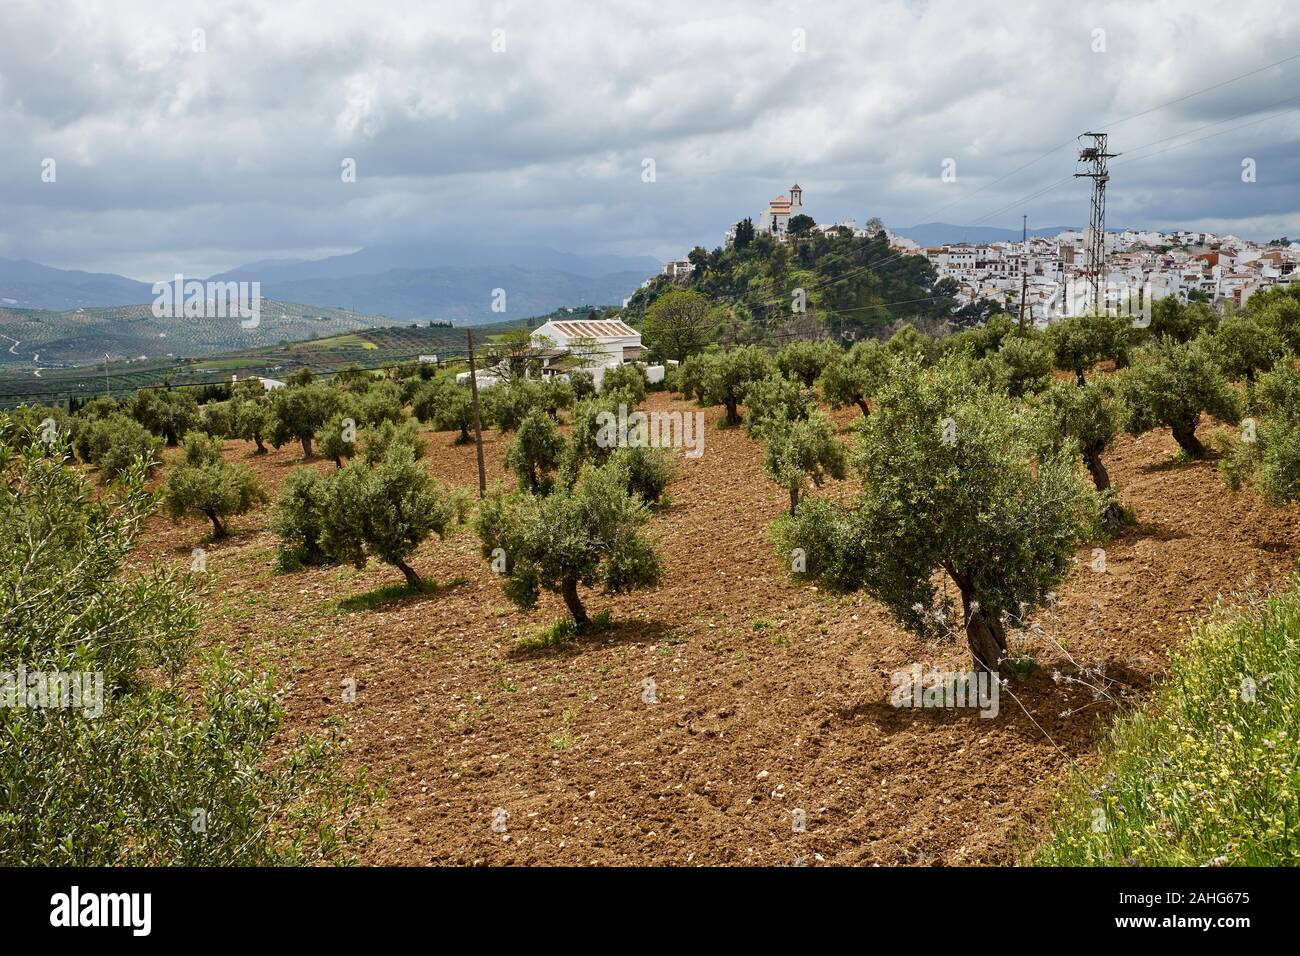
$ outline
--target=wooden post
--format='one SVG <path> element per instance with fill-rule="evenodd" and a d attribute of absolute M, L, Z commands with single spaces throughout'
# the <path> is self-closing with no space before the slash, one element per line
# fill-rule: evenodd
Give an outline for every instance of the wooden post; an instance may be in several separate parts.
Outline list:
<path fill-rule="evenodd" d="M 480 410 L 471 330 L 468 326 L 466 330 L 467 335 L 468 357 L 477 461 L 479 484 L 479 499 L 485 498 L 486 483 L 483 447 L 481 429 Z"/>

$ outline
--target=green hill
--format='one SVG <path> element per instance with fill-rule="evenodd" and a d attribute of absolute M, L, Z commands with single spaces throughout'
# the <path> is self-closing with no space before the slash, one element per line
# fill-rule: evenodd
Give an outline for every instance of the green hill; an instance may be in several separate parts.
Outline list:
<path fill-rule="evenodd" d="M 724 340 L 776 343 L 794 334 L 805 335 L 814 323 L 845 339 L 875 334 L 900 320 L 953 319 L 956 306 L 953 283 L 939 280 L 933 268 L 923 257 L 892 250 L 883 234 L 856 238 L 845 229 L 778 242 L 761 233 L 748 239 L 743 233 L 732 247 L 708 251 L 699 246 L 689 254 L 695 270 L 678 282 L 661 275 L 634 294 L 623 314 L 624 320 L 638 325 L 651 303 L 665 292 L 684 285 L 724 305 L 729 316 L 723 331 Z M 793 307 L 798 290 L 803 290 L 807 311 L 798 316 Z"/>

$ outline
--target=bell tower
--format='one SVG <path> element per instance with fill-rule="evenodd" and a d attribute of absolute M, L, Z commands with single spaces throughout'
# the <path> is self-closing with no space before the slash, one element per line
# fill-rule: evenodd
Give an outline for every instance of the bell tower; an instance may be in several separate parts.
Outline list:
<path fill-rule="evenodd" d="M 792 217 L 801 214 L 802 210 L 802 189 L 797 183 L 790 188 L 790 204 L 791 208 L 790 212 Z"/>

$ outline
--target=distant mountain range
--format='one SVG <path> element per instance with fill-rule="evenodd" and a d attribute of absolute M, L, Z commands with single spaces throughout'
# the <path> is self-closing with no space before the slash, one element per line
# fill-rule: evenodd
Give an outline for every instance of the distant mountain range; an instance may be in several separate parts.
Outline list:
<path fill-rule="evenodd" d="M 960 243 L 982 243 L 1019 240 L 1022 235 L 1022 230 L 983 226 L 964 226 L 945 223 L 928 223 L 906 228 L 892 228 L 893 232 L 911 239 L 922 246 L 931 246 Z M 1029 236 L 1040 236 L 1053 237 L 1064 231 L 1081 230 L 1079 226 L 1060 226 L 1028 230 Z"/>
<path fill-rule="evenodd" d="M 535 246 L 487 246 L 442 242 L 414 245 L 388 245 L 363 248 L 357 252 L 314 260 L 282 259 L 256 261 L 208 278 L 214 281 L 259 281 L 263 297 L 316 307 L 354 311 L 404 320 L 442 320 L 465 324 L 493 322 L 548 313 L 556 308 L 578 304 L 619 304 L 661 268 L 653 257 L 581 256 Z M 153 302 L 152 284 L 117 275 L 56 269 L 33 262 L 0 258 L 0 308 L 66 311 L 83 308 L 143 305 Z"/>

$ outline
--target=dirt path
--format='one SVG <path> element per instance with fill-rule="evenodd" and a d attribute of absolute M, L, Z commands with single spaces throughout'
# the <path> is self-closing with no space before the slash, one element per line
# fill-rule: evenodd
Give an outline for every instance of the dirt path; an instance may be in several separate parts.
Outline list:
<path fill-rule="evenodd" d="M 651 523 L 668 561 L 665 579 L 657 590 L 612 599 L 591 595 L 589 610 L 613 609 L 615 629 L 562 650 L 519 654 L 514 643 L 562 615 L 562 604 L 549 593 L 531 615 L 510 606 L 468 529 L 448 542 L 428 541 L 411 564 L 443 585 L 438 592 L 363 611 L 340 611 L 338 600 L 402 581 L 395 568 L 328 569 L 276 576 L 266 512 L 235 520 L 236 536 L 207 550 L 212 583 L 204 637 L 237 648 L 287 681 L 290 730 L 315 730 L 337 718 L 351 739 L 351 760 L 386 782 L 389 798 L 375 810 L 380 825 L 360 850 L 363 864 L 790 864 L 1001 863 L 1033 843 L 1072 760 L 1086 767 L 1111 708 L 1084 689 L 1052 683 L 1053 652 L 1041 645 L 1039 670 L 1002 696 L 1000 716 L 893 709 L 888 703 L 891 673 L 917 662 L 967 666 L 962 647 L 930 646 L 902 632 L 873 600 L 834 596 L 789 581 L 766 539 L 766 525 L 786 505 L 786 495 L 762 476 L 760 449 L 741 431 L 714 428 L 721 409 L 707 409 L 707 443 L 700 459 L 681 459 L 669 507 Z M 1106 546 L 1106 572 L 1093 573 L 1089 547 L 1039 623 L 1082 664 L 1103 663 L 1108 676 L 1140 691 L 1159 670 L 1184 618 L 1209 608 L 1217 596 L 1274 585 L 1290 574 L 1297 550 L 1296 509 L 1268 509 L 1251 493 L 1228 493 L 1211 463 L 1176 464 L 1172 438 L 1156 434 L 1120 441 L 1107 463 L 1125 501 L 1138 509 L 1139 526 Z M 452 447 L 450 433 L 431 433 L 427 460 L 437 476 L 469 487 L 475 483 L 473 447 Z M 156 518 L 141 551 L 185 562 L 204 525 Z M 297 462 L 291 446 L 256 460 L 243 442 L 228 442 L 227 456 L 251 462 L 273 491 Z M 646 407 L 694 412 L 696 407 L 657 393 Z M 487 449 L 489 475 L 500 475 L 501 448 L 492 432 Z M 494 808 L 508 812 L 509 840 L 491 829 Z M 357 702 L 343 703 L 341 683 L 357 680 Z M 654 679 L 658 703 L 642 702 L 645 679 Z M 794 809 L 806 811 L 806 832 L 792 832 Z"/>

